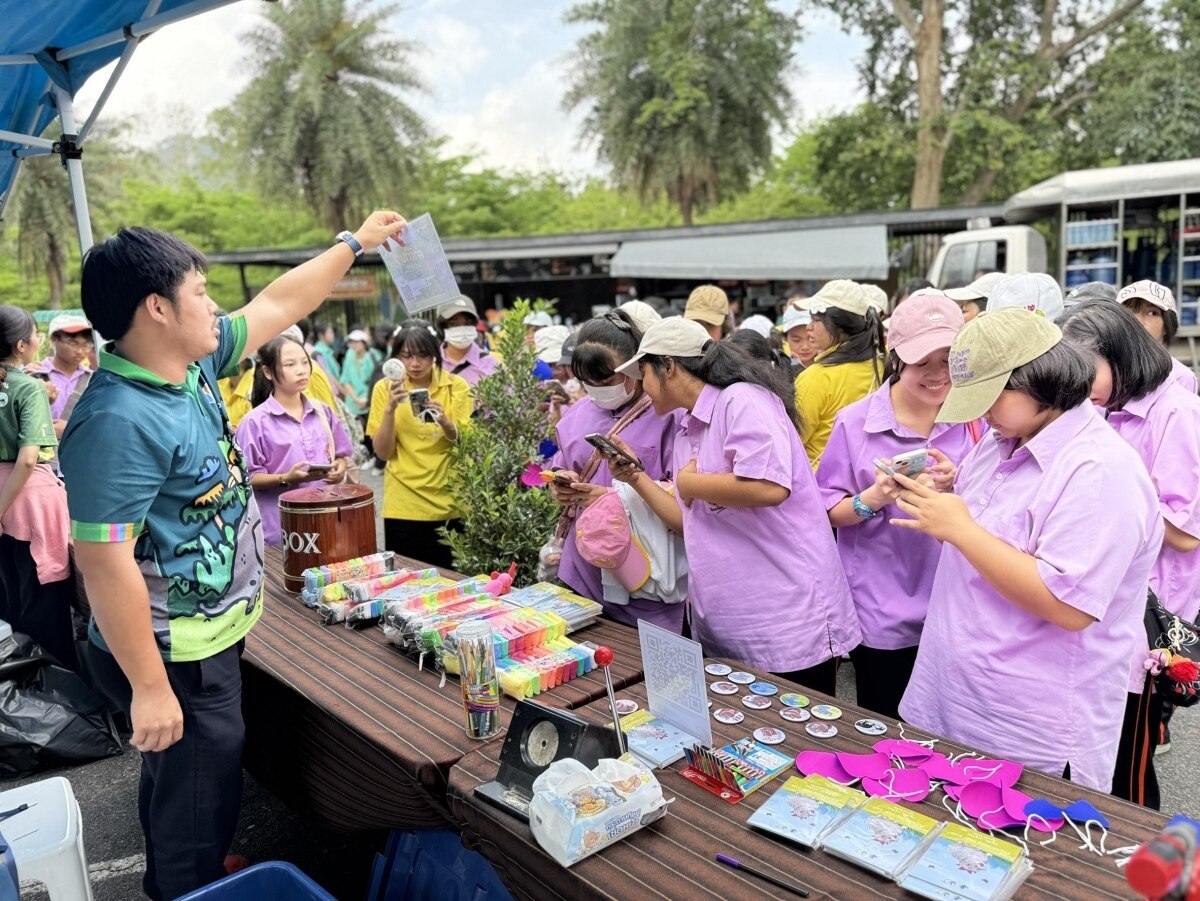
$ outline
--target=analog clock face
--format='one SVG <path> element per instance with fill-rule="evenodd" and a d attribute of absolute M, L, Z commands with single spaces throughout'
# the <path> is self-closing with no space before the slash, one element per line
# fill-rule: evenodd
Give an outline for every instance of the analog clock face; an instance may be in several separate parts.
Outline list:
<path fill-rule="evenodd" d="M 547 767 L 554 762 L 559 746 L 560 736 L 558 728 L 555 723 L 547 720 L 540 720 L 533 725 L 527 733 L 525 743 L 525 755 L 530 763 L 536 767 L 543 768 Z"/>

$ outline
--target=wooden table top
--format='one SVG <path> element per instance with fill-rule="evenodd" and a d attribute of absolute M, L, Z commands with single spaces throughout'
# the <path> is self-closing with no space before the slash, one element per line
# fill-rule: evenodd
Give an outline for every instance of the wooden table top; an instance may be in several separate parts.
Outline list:
<path fill-rule="evenodd" d="M 726 853 L 784 880 L 805 886 L 818 898 L 910 897 L 892 882 L 820 850 L 811 851 L 746 827 L 746 820 L 795 770 L 787 771 L 737 804 L 731 804 L 680 776 L 684 760 L 658 772 L 666 797 L 675 799 L 664 818 L 565 870 L 540 849 L 526 824 L 473 796 L 475 786 L 495 778 L 500 745 L 491 743 L 467 753 L 451 771 L 449 791 L 452 816 L 463 833 L 464 843 L 489 857 L 516 898 L 544 898 L 548 894 L 572 898 L 649 899 L 653 898 L 726 899 L 760 896 L 795 898 L 756 878 L 714 862 L 715 853 Z M 806 749 L 867 753 L 880 738 L 900 738 L 897 724 L 845 703 L 764 674 L 756 674 L 778 686 L 780 693 L 792 690 L 808 695 L 813 703 L 831 703 L 843 711 L 835 738 L 821 740 L 804 733 L 805 724 L 783 721 L 777 694 L 767 710 L 746 709 L 740 702 L 746 688 L 731 696 L 709 693 L 714 707 L 731 706 L 745 713 L 744 722 L 731 726 L 711 720 L 715 746 L 726 745 L 764 725 L 782 729 L 788 738 L 776 748 L 792 757 Z M 1113 859 L 1080 850 L 1080 839 L 1066 826 L 1046 848 L 1030 843 L 1030 857 L 1036 867 L 1016 897 L 1088 899 L 1134 897 Z M 1111 827 L 1106 848 L 1141 844 L 1157 833 L 1167 821 L 1162 814 L 1026 769 L 1017 786 L 1032 797 L 1048 799 L 1061 806 L 1085 797 L 1106 815 Z M 943 792 L 938 788 L 915 809 L 938 820 L 954 819 L 942 804 Z M 592 723 L 612 722 L 606 699 L 574 711 Z M 867 736 L 854 729 L 854 721 L 863 717 L 879 718 L 890 727 L 884 736 Z M 644 683 L 617 693 L 647 706 Z M 967 749 L 943 740 L 935 749 L 955 755 Z M 932 737 L 906 728 L 905 737 L 924 739 Z M 735 661 L 722 661 L 735 668 L 755 672 Z M 721 677 L 705 676 L 709 684 Z"/>

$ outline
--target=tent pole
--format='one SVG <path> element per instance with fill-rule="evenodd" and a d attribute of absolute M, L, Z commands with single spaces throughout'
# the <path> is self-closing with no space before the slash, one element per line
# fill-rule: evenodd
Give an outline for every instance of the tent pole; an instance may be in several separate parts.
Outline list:
<path fill-rule="evenodd" d="M 63 132 L 63 142 L 58 151 L 68 172 L 81 254 L 87 251 L 93 244 L 90 216 L 87 201 L 81 156 L 74 144 L 77 132 L 72 97 L 66 90 L 56 85 L 54 89 L 56 103 Z"/>

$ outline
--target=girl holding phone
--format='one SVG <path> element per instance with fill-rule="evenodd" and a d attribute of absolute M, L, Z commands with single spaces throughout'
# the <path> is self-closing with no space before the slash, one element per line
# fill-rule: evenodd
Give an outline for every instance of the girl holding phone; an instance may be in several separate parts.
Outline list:
<path fill-rule="evenodd" d="M 1109 425 L 1132 446 L 1148 470 L 1156 492 L 1166 534 L 1150 577 L 1150 587 L 1166 609 L 1192 623 L 1200 610 L 1200 498 L 1195 490 L 1200 479 L 1200 398 L 1177 383 L 1169 353 L 1141 325 L 1128 309 L 1104 300 L 1089 300 L 1074 306 L 1062 324 L 1064 338 L 1095 358 L 1097 374 L 1091 390 L 1091 401 L 1105 412 Z M 1161 723 L 1169 722 L 1169 713 L 1163 716 L 1161 695 L 1152 691 L 1143 663 L 1148 648 L 1144 641 L 1133 661 L 1121 748 L 1112 792 L 1127 800 L 1158 809 L 1160 800 L 1153 760 Z"/>
<path fill-rule="evenodd" d="M 944 422 L 967 422 L 984 415 L 993 430 L 960 464 L 953 493 L 941 492 L 901 475 L 898 508 L 910 518 L 891 520 L 892 528 L 916 529 L 943 543 L 915 666 L 899 708 L 904 721 L 969 746 L 1105 792 L 1111 783 L 1134 650 L 1145 643 L 1143 620 L 1148 580 L 1164 534 L 1155 490 L 1137 455 L 1107 424 L 1088 400 L 1095 373 L 1092 359 L 1062 339 L 1058 327 L 1026 309 L 1006 309 L 981 313 L 960 331 L 950 349 L 951 390 L 937 419 Z"/>
<path fill-rule="evenodd" d="M 939 423 L 935 421 L 950 390 L 949 347 L 965 321 L 957 302 L 938 292 L 917 294 L 904 302 L 891 317 L 888 338 L 889 353 L 883 387 L 839 412 L 816 475 L 854 601 L 864 642 L 849 653 L 854 664 L 859 705 L 894 719 L 915 661 L 940 550 L 938 542 L 925 535 L 889 528 L 899 490 L 896 481 L 873 464 L 880 457 L 888 464 L 899 453 L 923 449 L 930 457 L 925 481 L 947 490 L 954 482 L 954 461 L 963 461 L 983 431 L 983 423 Z"/>
<path fill-rule="evenodd" d="M 472 403 L 470 388 L 465 380 L 441 369 L 441 349 L 432 327 L 414 320 L 397 329 L 390 354 L 405 365 L 404 379 L 381 379 L 374 385 L 366 431 L 376 455 L 385 461 L 382 510 L 386 548 L 438 567 L 449 568 L 452 564 L 450 549 L 442 543 L 437 530 L 443 526 L 452 527 L 459 514 L 447 487 L 450 465 L 448 451 L 471 419 Z M 413 401 L 412 394 L 425 391 L 424 400 Z"/>
<path fill-rule="evenodd" d="M 572 488 L 553 481 L 548 488 L 565 509 L 559 532 L 564 544 L 557 577 L 574 591 L 603 604 L 608 617 L 635 627 L 639 617 L 675 632 L 682 631 L 683 604 L 665 604 L 654 598 L 631 597 L 627 606 L 605 602 L 600 570 L 579 556 L 572 522 L 579 508 L 590 504 L 612 486 L 611 459 L 589 443 L 588 436 L 597 434 L 607 439 L 619 434 L 633 457 L 640 461 L 651 479 L 669 478 L 677 421 L 673 415 L 657 415 L 644 395 L 640 381 L 616 371 L 636 353 L 642 334 L 625 310 L 617 309 L 587 322 L 578 330 L 571 365 L 575 376 L 583 386 L 587 396 L 566 408 L 556 426 L 556 440 L 559 450 L 547 466 L 572 481 Z"/>
<path fill-rule="evenodd" d="M 813 469 L 819 464 L 838 412 L 879 387 L 882 381 L 885 349 L 884 332 L 880 316 L 864 286 L 849 280 L 834 280 L 823 286 L 816 295 L 802 302 L 803 306 L 813 316 L 809 331 L 817 350 L 816 358 L 795 379 L 795 404 L 801 416 L 801 437 Z"/>
<path fill-rule="evenodd" d="M 312 371 L 312 362 L 303 344 L 290 335 L 281 335 L 259 349 L 251 396 L 252 410 L 242 418 L 235 435 L 242 449 L 262 518 L 264 543 L 277 546 L 280 542 L 279 495 L 303 483 L 321 480 L 333 484 L 342 482 L 354 448 L 340 418 L 327 406 L 304 396 Z"/>
<path fill-rule="evenodd" d="M 616 477 L 630 484 L 668 527 L 683 534 L 689 565 L 689 609 L 692 636 L 701 642 L 707 655 L 732 657 L 831 695 L 835 691 L 837 659 L 861 640 L 853 604 L 814 477 L 800 441 L 790 385 L 778 381 L 769 365 L 754 360 L 730 343 L 712 340 L 700 324 L 675 317 L 649 327 L 635 355 L 617 371 L 639 379 L 659 415 L 686 411 L 673 449 L 674 492 L 627 464 L 611 463 Z"/>

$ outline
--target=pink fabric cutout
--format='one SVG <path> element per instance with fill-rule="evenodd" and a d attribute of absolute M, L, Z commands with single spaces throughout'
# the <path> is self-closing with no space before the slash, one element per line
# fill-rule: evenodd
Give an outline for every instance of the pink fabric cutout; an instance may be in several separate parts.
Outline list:
<path fill-rule="evenodd" d="M 959 765 L 966 778 L 971 781 L 986 781 L 1002 787 L 1013 787 L 1020 778 L 1023 772 L 1023 765 L 1009 760 L 982 758 L 964 761 Z"/>
<path fill-rule="evenodd" d="M 797 755 L 796 764 L 798 771 L 805 775 L 820 775 L 844 785 L 852 784 L 858 778 L 849 774 L 844 770 L 833 752 L 806 750 Z"/>
<path fill-rule="evenodd" d="M 913 768 L 903 769 L 892 768 L 886 771 L 882 778 L 863 778 L 862 787 L 869 795 L 893 801 L 921 802 L 929 795 L 931 788 L 928 776 L 921 770 Z"/>
<path fill-rule="evenodd" d="M 910 764 L 915 764 L 928 759 L 935 753 L 932 749 L 911 741 L 894 739 L 884 739 L 874 745 L 873 749 L 877 752 L 889 755 Z"/>
<path fill-rule="evenodd" d="M 1004 805 L 1000 787 L 989 782 L 972 782 L 962 787 L 960 796 L 961 806 L 964 813 L 973 818 L 977 818 L 984 814 L 1003 809 Z"/>
<path fill-rule="evenodd" d="M 929 779 L 951 783 L 960 786 L 970 781 L 963 771 L 961 766 L 953 763 L 944 755 L 936 754 L 928 760 L 916 765 L 929 775 Z"/>
<path fill-rule="evenodd" d="M 845 772 L 853 777 L 880 779 L 891 766 L 891 761 L 886 755 L 878 754 L 854 754 L 842 752 L 836 754 L 837 761 Z"/>

